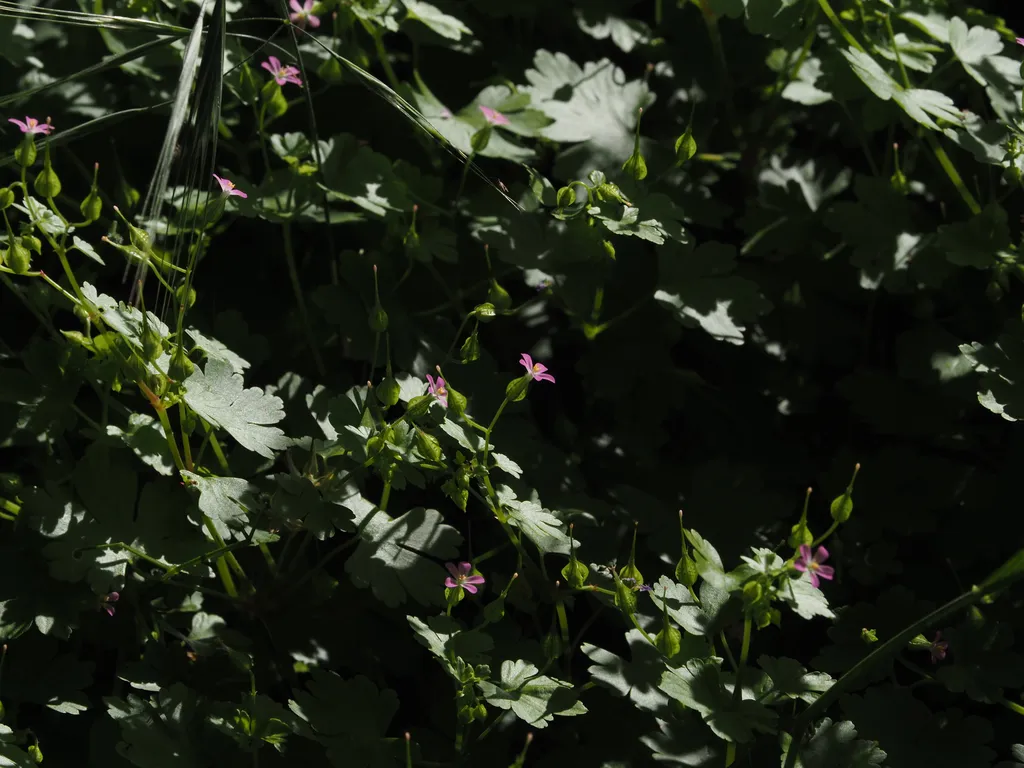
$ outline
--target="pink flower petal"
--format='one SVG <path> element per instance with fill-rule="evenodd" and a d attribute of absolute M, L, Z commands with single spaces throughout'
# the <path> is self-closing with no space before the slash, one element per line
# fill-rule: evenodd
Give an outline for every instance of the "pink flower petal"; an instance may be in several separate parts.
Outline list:
<path fill-rule="evenodd" d="M 807 573 L 809 573 L 810 579 L 812 586 L 816 588 L 819 587 L 819 579 L 817 574 L 812 569 Z"/>
<path fill-rule="evenodd" d="M 806 564 L 801 560 L 797 560 L 793 563 L 793 567 L 797 570 L 801 572 L 806 572 L 807 568 Z"/>
<path fill-rule="evenodd" d="M 494 109 L 484 105 L 479 105 L 480 110 L 489 124 L 496 126 L 506 125 L 509 124 L 509 120 L 506 116 Z"/>
<path fill-rule="evenodd" d="M 321 22 L 318 17 L 312 15 L 308 15 L 307 19 L 310 27 L 315 29 L 319 27 Z M 312 3 L 309 4 L 312 6 Z"/>
<path fill-rule="evenodd" d="M 1019 45 L 1024 46 L 1024 37 L 1020 37 L 1016 38 L 1016 43 Z"/>
<path fill-rule="evenodd" d="M 458 567 L 459 575 L 463 580 L 469 575 L 472 568 L 472 564 L 468 562 L 461 562 Z"/>
<path fill-rule="evenodd" d="M 533 361 L 531 356 L 525 353 L 523 353 L 520 360 L 520 364 L 526 368 L 528 374 L 531 374 L 533 371 Z"/>
<path fill-rule="evenodd" d="M 458 586 L 458 582 L 454 579 L 450 577 L 446 578 L 444 583 L 447 588 L 452 589 L 456 588 Z"/>
<path fill-rule="evenodd" d="M 550 374 L 546 373 L 536 373 L 533 378 L 537 381 L 549 381 L 553 383 L 556 381 L 554 376 Z"/>
<path fill-rule="evenodd" d="M 445 567 L 452 576 L 453 577 L 458 578 L 460 574 L 458 568 L 454 563 L 449 562 L 445 564 Z"/>
<path fill-rule="evenodd" d="M 298 0 L 290 0 L 290 6 L 295 13 L 300 13 L 303 11 L 303 7 L 299 4 Z"/>
<path fill-rule="evenodd" d="M 805 565 L 813 560 L 811 550 L 809 546 L 805 544 L 801 544 L 798 550 L 800 554 L 800 558 Z"/>
<path fill-rule="evenodd" d="M 822 563 L 826 561 L 829 557 L 829 553 L 827 549 L 823 546 L 819 546 L 819 547 L 814 556 L 813 560 L 817 563 Z"/>
<path fill-rule="evenodd" d="M 472 584 L 467 582 L 462 585 L 464 589 L 468 592 L 475 595 L 478 591 L 477 587 Z"/>
<path fill-rule="evenodd" d="M 819 565 L 815 571 L 820 578 L 827 580 L 832 580 L 834 577 L 834 568 L 826 565 Z"/>
<path fill-rule="evenodd" d="M 485 579 L 482 575 L 476 574 L 471 574 L 466 578 L 464 583 L 469 584 L 481 584 L 485 583 Z"/>

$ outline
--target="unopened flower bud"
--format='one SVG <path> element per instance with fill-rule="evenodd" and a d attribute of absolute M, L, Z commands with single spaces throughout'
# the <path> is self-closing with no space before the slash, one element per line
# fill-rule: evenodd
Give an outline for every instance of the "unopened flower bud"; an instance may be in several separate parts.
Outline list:
<path fill-rule="evenodd" d="M 515 379 L 506 386 L 506 397 L 511 402 L 518 402 L 524 398 L 530 381 L 529 376 L 524 376 Z"/>
<path fill-rule="evenodd" d="M 37 149 L 34 140 L 31 135 L 26 134 L 23 140 L 15 150 L 14 154 L 16 162 L 24 168 L 32 167 L 37 157 Z"/>
<path fill-rule="evenodd" d="M 490 282 L 490 287 L 488 293 L 488 300 L 497 310 L 503 312 L 509 309 L 512 303 L 511 297 L 505 288 L 498 283 L 494 278 Z"/>
<path fill-rule="evenodd" d="M 34 189 L 37 194 L 44 199 L 55 198 L 60 194 L 62 187 L 59 178 L 47 162 L 34 181 Z"/>
<path fill-rule="evenodd" d="M 473 332 L 467 337 L 460 350 L 461 359 L 463 363 L 469 363 L 478 359 L 480 355 L 480 346 L 477 331 L 474 327 Z"/>
<path fill-rule="evenodd" d="M 14 192 L 9 187 L 0 188 L 0 210 L 5 210 L 13 204 L 15 200 Z"/>
<path fill-rule="evenodd" d="M 573 558 L 561 571 L 562 576 L 570 586 L 576 589 L 582 589 L 585 585 L 589 576 L 589 567 L 577 559 Z"/>
<path fill-rule="evenodd" d="M 474 153 L 480 153 L 488 146 L 492 132 L 492 128 L 489 123 L 473 134 L 470 139 L 471 148 Z"/>
<path fill-rule="evenodd" d="M 655 645 L 667 658 L 671 658 L 678 654 L 681 648 L 682 635 L 681 631 L 670 624 L 665 624 L 655 637 Z"/>
<path fill-rule="evenodd" d="M 150 362 L 157 360 L 163 352 L 163 339 L 159 333 L 151 326 L 147 326 L 143 331 L 141 337 L 144 359 Z"/>
<path fill-rule="evenodd" d="M 182 382 L 186 380 L 194 371 L 194 364 L 185 353 L 183 349 L 179 346 L 172 355 L 168 371 L 168 375 L 175 381 Z"/>
<path fill-rule="evenodd" d="M 8 267 L 17 274 L 24 274 L 28 272 L 31 266 L 31 253 L 22 243 L 20 238 L 14 238 L 6 254 L 5 261 Z"/>
<path fill-rule="evenodd" d="M 21 237 L 23 243 L 29 250 L 41 255 L 42 249 L 42 241 L 38 238 L 30 234 L 26 234 Z"/>
<path fill-rule="evenodd" d="M 394 406 L 400 400 L 400 386 L 396 379 L 392 376 L 386 376 L 376 390 L 376 395 L 379 401 L 384 405 L 388 407 Z"/>
<path fill-rule="evenodd" d="M 576 195 L 574 189 L 568 185 L 558 190 L 556 198 L 556 205 L 560 208 L 565 208 L 574 204 L 576 200 Z"/>
<path fill-rule="evenodd" d="M 195 289 L 189 286 L 186 294 L 186 286 L 183 282 L 175 291 L 175 296 L 180 306 L 189 309 L 195 304 L 197 296 Z"/>
<path fill-rule="evenodd" d="M 435 462 L 439 462 L 442 458 L 443 454 L 441 446 L 438 440 L 432 435 L 417 427 L 414 437 L 417 449 L 422 456 L 430 461 Z"/>

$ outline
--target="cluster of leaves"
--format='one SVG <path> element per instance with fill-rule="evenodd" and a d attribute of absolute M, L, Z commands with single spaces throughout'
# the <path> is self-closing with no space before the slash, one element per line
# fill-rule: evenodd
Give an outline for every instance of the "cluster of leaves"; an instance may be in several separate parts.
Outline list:
<path fill-rule="evenodd" d="M 1023 765 L 1024 657 L 1015 647 L 1024 525 L 1012 511 L 1024 399 L 1024 194 L 1024 22 L 994 0 L 614 0 L 555 4 L 538 0 L 110 0 L 0 4 L 0 58 L 6 68 L 0 158 L 0 765 L 200 766 L 629 765 L 975 768 Z"/>

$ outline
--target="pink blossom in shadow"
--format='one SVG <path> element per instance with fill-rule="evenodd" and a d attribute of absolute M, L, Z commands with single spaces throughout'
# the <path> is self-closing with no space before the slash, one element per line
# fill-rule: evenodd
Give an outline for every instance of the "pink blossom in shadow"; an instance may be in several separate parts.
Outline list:
<path fill-rule="evenodd" d="M 461 587 L 472 594 L 476 594 L 478 590 L 477 585 L 481 585 L 485 583 L 484 576 L 476 574 L 471 576 L 472 564 L 468 562 L 462 562 L 457 565 L 450 562 L 444 565 L 451 575 L 445 579 L 445 586 L 450 589 L 453 589 Z"/>
<path fill-rule="evenodd" d="M 212 176 L 217 180 L 222 192 L 226 196 L 238 196 L 242 198 L 247 198 L 247 194 L 241 190 L 237 189 L 235 184 L 231 181 L 216 174 Z"/>
<path fill-rule="evenodd" d="M 479 108 L 488 123 L 493 126 L 499 126 L 508 125 L 510 121 L 505 115 L 494 109 L 483 105 L 479 105 Z"/>
<path fill-rule="evenodd" d="M 821 579 L 830 580 L 834 579 L 834 568 L 822 564 L 829 558 L 829 551 L 824 547 L 820 545 L 812 557 L 810 547 L 806 544 L 799 547 L 800 556 L 794 563 L 794 567 L 799 571 L 808 573 L 813 586 L 817 588 Z"/>
<path fill-rule="evenodd" d="M 113 591 L 103 597 L 101 608 L 107 612 L 110 617 L 114 616 L 115 612 L 115 604 L 119 599 L 119 592 Z"/>
<path fill-rule="evenodd" d="M 7 121 L 18 126 L 22 133 L 27 134 L 40 134 L 47 135 L 53 131 L 53 126 L 49 122 L 41 123 L 35 118 L 26 116 L 24 122 L 15 118 L 11 118 Z"/>
<path fill-rule="evenodd" d="M 262 62 L 261 67 L 265 69 L 269 72 L 278 84 L 282 86 L 289 83 L 302 87 L 302 81 L 298 75 L 300 71 L 297 67 L 290 65 L 283 65 L 279 59 L 274 56 L 270 56 L 267 61 Z"/>
<path fill-rule="evenodd" d="M 555 384 L 555 377 L 547 372 L 548 368 L 543 363 L 535 363 L 530 355 L 523 353 L 519 362 L 526 368 L 527 376 L 532 379 L 538 381 L 549 381 Z"/>
<path fill-rule="evenodd" d="M 429 374 L 427 374 L 428 386 L 429 394 L 434 395 L 444 408 L 448 408 L 448 394 L 445 386 L 445 382 L 443 378 L 438 376 L 436 380 Z"/>
<path fill-rule="evenodd" d="M 315 0 L 306 0 L 301 6 L 298 0 L 290 0 L 290 5 L 293 11 L 289 17 L 290 21 L 300 28 L 304 29 L 307 25 L 316 30 L 320 25 L 320 21 L 318 17 L 312 15 L 312 11 L 315 5 Z"/>

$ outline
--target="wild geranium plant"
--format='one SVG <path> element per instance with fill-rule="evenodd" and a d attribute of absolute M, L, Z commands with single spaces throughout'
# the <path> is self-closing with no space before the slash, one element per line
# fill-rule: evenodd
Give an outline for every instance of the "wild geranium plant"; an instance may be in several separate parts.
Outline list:
<path fill-rule="evenodd" d="M 1024 19 L 1010 3 L 933 0 L 709 0 L 630 2 L 291 0 L 262 6 L 225 0 L 59 3 L 0 3 L 0 218 L 0 765 L 138 766 L 701 766 L 1005 768 L 1023 764 L 1024 666 L 1018 580 L 1024 569 L 1024 524 L 1014 511 L 1020 460 L 1024 214 Z"/>

